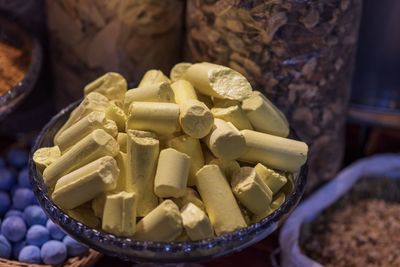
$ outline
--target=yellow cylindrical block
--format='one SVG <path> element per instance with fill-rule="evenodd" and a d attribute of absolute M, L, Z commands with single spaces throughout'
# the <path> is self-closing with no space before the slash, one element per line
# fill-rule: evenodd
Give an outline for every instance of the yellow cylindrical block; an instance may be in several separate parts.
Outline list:
<path fill-rule="evenodd" d="M 273 170 L 268 168 L 259 162 L 254 168 L 256 172 L 263 182 L 270 188 L 274 195 L 275 194 L 287 183 L 287 178 L 284 176 Z"/>
<path fill-rule="evenodd" d="M 187 69 L 193 64 L 190 63 L 182 62 L 175 65 L 174 66 L 171 70 L 170 73 L 170 78 L 172 82 L 174 82 L 180 80 L 184 75 Z"/>
<path fill-rule="evenodd" d="M 115 189 L 119 171 L 115 160 L 109 156 L 105 156 L 86 165 L 60 178 L 57 182 L 53 193 L 52 194 L 52 198 L 55 204 L 61 208 L 66 210 L 73 209 L 93 199 L 103 192 Z"/>
<path fill-rule="evenodd" d="M 127 184 L 128 176 L 127 172 L 129 167 L 128 164 L 128 158 L 127 154 L 121 151 L 115 156 L 115 159 L 117 163 L 117 165 L 120 171 L 119 174 L 116 187 L 114 191 L 117 192 L 123 191 L 127 191 Z"/>
<path fill-rule="evenodd" d="M 226 122 L 220 119 L 214 119 L 214 126 L 209 135 L 206 136 L 204 140 L 211 152 L 218 158 L 226 159 L 231 160 L 238 158 L 243 152 L 246 145 L 245 140 L 241 133 L 229 122 Z"/>
<path fill-rule="evenodd" d="M 184 80 L 178 80 L 171 84 L 171 85 L 174 95 L 175 103 L 180 104 L 185 102 L 190 99 L 194 100 L 198 100 L 197 95 L 195 90 L 191 84 L 188 81 Z"/>
<path fill-rule="evenodd" d="M 211 130 L 213 126 L 214 122 L 214 118 L 211 112 L 206 105 L 201 102 L 197 100 L 188 100 L 178 105 L 180 108 L 180 114 L 179 119 L 182 130 L 187 134 L 192 137 L 197 138 L 202 138 L 206 136 Z"/>
<path fill-rule="evenodd" d="M 218 118 L 228 122 L 230 122 L 239 130 L 249 129 L 252 130 L 253 128 L 245 114 L 241 108 L 240 105 L 233 105 L 225 107 L 220 107 L 216 106 L 210 110 L 215 118 Z"/>
<path fill-rule="evenodd" d="M 84 87 L 84 91 L 85 95 L 86 95 L 92 92 L 98 92 L 106 97 L 110 100 L 119 100 L 124 98 L 125 93 L 127 90 L 127 83 L 123 76 L 118 73 L 112 72 L 108 72 L 94 81 L 90 83 Z"/>
<path fill-rule="evenodd" d="M 254 163 L 261 163 L 269 167 L 281 170 L 293 172 L 296 171 L 306 162 L 308 150 L 308 146 L 303 142 L 263 133 L 247 130 L 240 131 L 246 140 L 246 149 L 237 160 Z"/>
<path fill-rule="evenodd" d="M 124 102 L 124 108 L 127 113 L 132 102 L 164 102 L 169 103 L 174 102 L 174 94 L 169 84 L 165 82 L 161 83 L 145 85 L 141 87 L 131 89 L 126 92 Z"/>
<path fill-rule="evenodd" d="M 189 173 L 188 186 L 192 186 L 195 185 L 195 177 L 196 173 L 204 164 L 204 158 L 201 146 L 199 140 L 191 137 L 187 135 L 182 135 L 172 139 L 168 141 L 168 147 L 175 149 L 180 152 L 187 154 L 190 158 L 190 168 Z"/>
<path fill-rule="evenodd" d="M 154 191 L 157 196 L 163 198 L 167 198 L 171 197 L 178 198 L 184 196 L 186 190 L 189 172 L 190 164 L 190 157 L 183 153 L 171 148 L 168 148 L 161 151 L 159 157 L 154 183 Z"/>
<path fill-rule="evenodd" d="M 72 125 L 61 134 L 60 134 L 55 142 L 63 153 L 68 149 L 90 133 L 91 132 L 97 129 L 102 129 L 112 136 L 116 137 L 118 130 L 117 126 L 115 122 L 106 118 L 106 113 L 98 111 L 94 111 L 89 114 L 78 121 Z"/>
<path fill-rule="evenodd" d="M 61 152 L 58 146 L 54 146 L 52 147 L 44 147 L 40 148 L 34 152 L 33 157 L 33 161 L 35 162 L 36 166 L 39 170 L 39 171 L 43 173 L 44 169 L 48 167 L 50 165 L 61 156 Z"/>
<path fill-rule="evenodd" d="M 289 134 L 289 126 L 288 122 L 286 118 L 280 110 L 276 107 L 264 96 L 259 92 L 254 91 L 251 96 L 243 101 L 242 107 L 250 121 L 254 129 L 257 131 L 283 137 L 287 137 Z"/>
<path fill-rule="evenodd" d="M 180 128 L 179 123 L 179 107 L 177 104 L 169 103 L 138 102 L 137 102 L 134 102 L 130 104 L 127 123 L 126 129 L 133 129 L 137 130 L 150 131 L 162 136 L 167 136 L 171 135 L 176 132 L 178 132 Z"/>
<path fill-rule="evenodd" d="M 97 129 L 91 133 L 74 145 L 71 148 L 44 170 L 43 174 L 43 178 L 46 184 L 50 187 L 54 186 L 54 185 L 60 177 L 103 156 L 109 156 L 113 157 L 117 155 L 119 151 L 119 146 L 116 140 L 102 129 Z"/>
<path fill-rule="evenodd" d="M 136 232 L 134 236 L 135 239 L 142 240 L 169 242 L 173 241 L 181 235 L 183 228 L 181 215 L 179 209 L 176 204 L 170 200 L 166 200 L 153 210 L 146 216 L 137 224 Z"/>
<path fill-rule="evenodd" d="M 223 98 L 235 100 L 242 100 L 250 96 L 252 89 L 250 84 L 245 77 L 238 72 L 223 66 L 205 62 L 194 64 L 187 69 L 183 77 L 183 78 L 191 83 L 199 93 L 218 98 Z"/>
<path fill-rule="evenodd" d="M 126 191 L 131 192 L 135 192 L 137 196 L 137 216 L 141 217 L 145 216 L 158 205 L 158 199 L 154 192 L 154 178 L 159 151 L 159 141 L 155 139 L 155 135 L 149 132 L 145 133 L 138 131 L 127 130 L 127 170 Z"/>
<path fill-rule="evenodd" d="M 133 236 L 136 230 L 136 209 L 137 199 L 135 193 L 129 193 L 122 191 L 122 192 L 107 196 L 106 198 L 102 220 L 102 229 L 106 231 L 114 234 L 118 236 L 129 237 Z"/>
<path fill-rule="evenodd" d="M 240 209 L 238 205 L 227 181 L 223 174 L 217 165 L 206 165 L 198 171 L 196 177 L 196 186 L 204 203 L 211 222 L 217 235 L 220 235 L 231 232 L 243 227 L 247 226 Z"/>
<path fill-rule="evenodd" d="M 171 83 L 167 76 L 165 76 L 161 70 L 152 69 L 147 71 L 146 72 L 142 78 L 138 86 L 139 87 L 156 84 L 163 82 Z"/>
<path fill-rule="evenodd" d="M 218 165 L 224 174 L 228 181 L 231 181 L 232 176 L 237 172 L 241 171 L 240 170 L 240 166 L 239 163 L 235 160 L 229 160 L 217 158 L 215 158 L 206 163 L 212 165 Z"/>
<path fill-rule="evenodd" d="M 103 111 L 107 108 L 109 104 L 109 100 L 105 96 L 97 92 L 93 92 L 86 95 L 82 101 L 71 113 L 68 119 L 64 124 L 59 130 L 54 137 L 54 142 L 56 141 L 59 135 L 73 124 L 90 113 L 94 111 Z"/>
<path fill-rule="evenodd" d="M 125 128 L 126 116 L 125 112 L 119 107 L 115 104 L 110 103 L 110 105 L 106 108 L 105 112 L 106 118 L 115 122 L 118 128 L 118 131 L 121 132 L 125 132 Z"/>

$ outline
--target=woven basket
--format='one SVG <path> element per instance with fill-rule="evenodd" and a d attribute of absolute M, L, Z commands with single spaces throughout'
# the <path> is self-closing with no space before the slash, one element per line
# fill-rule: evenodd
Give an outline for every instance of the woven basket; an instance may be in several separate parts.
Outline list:
<path fill-rule="evenodd" d="M 70 258 L 64 263 L 63 267 L 89 267 L 94 265 L 102 256 L 99 252 L 92 250 L 91 249 L 88 253 L 83 256 Z M 32 264 L 9 260 L 0 258 L 0 267 L 51 267 L 51 265 L 46 265 Z"/>

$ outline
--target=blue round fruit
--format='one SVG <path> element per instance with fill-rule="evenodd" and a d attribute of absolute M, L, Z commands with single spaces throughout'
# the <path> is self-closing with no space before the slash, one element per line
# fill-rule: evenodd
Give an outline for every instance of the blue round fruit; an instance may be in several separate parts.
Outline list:
<path fill-rule="evenodd" d="M 41 258 L 42 260 L 45 264 L 56 265 L 63 263 L 66 260 L 67 256 L 67 250 L 66 246 L 62 242 L 53 240 L 47 242 L 42 246 L 41 251 Z"/>
<path fill-rule="evenodd" d="M 66 235 L 61 229 L 61 228 L 52 221 L 49 219 L 46 224 L 46 228 L 49 230 L 51 238 L 55 240 L 62 240 L 65 236 Z"/>
<path fill-rule="evenodd" d="M 79 256 L 80 256 L 84 254 L 88 251 L 88 247 L 80 243 L 74 239 L 67 235 L 63 240 L 63 243 L 66 245 L 67 249 L 68 256 L 72 257 Z"/>
<path fill-rule="evenodd" d="M 41 262 L 41 252 L 39 247 L 31 245 L 29 245 L 25 247 L 20 251 L 18 259 L 21 262 L 29 263 L 40 264 Z"/>
<path fill-rule="evenodd" d="M 23 171 L 22 169 L 18 175 L 18 185 L 21 187 L 28 188 L 32 188 L 29 177 L 29 173 L 28 168 L 24 168 Z"/>
<path fill-rule="evenodd" d="M 0 215 L 1 215 L 7 212 L 9 208 L 11 203 L 9 194 L 7 192 L 1 191 L 0 192 Z"/>
<path fill-rule="evenodd" d="M 23 218 L 23 213 L 21 211 L 13 209 L 10 209 L 9 212 L 8 210 L 4 216 L 4 218 L 10 217 L 11 216 L 15 216 Z"/>
<path fill-rule="evenodd" d="M 24 150 L 16 148 L 12 149 L 11 148 L 7 154 L 7 158 L 8 162 L 17 168 L 22 168 L 26 166 L 28 162 L 28 152 Z"/>
<path fill-rule="evenodd" d="M 26 236 L 26 240 L 27 244 L 32 245 L 39 246 L 39 247 L 43 245 L 45 243 L 50 240 L 50 234 L 46 227 L 45 227 L 41 225 L 32 225 L 28 230 Z"/>
<path fill-rule="evenodd" d="M 0 258 L 4 258 L 9 259 L 11 255 L 12 248 L 10 243 L 5 236 L 1 235 L 0 236 Z"/>
<path fill-rule="evenodd" d="M 13 200 L 13 207 L 17 208 L 15 209 L 23 210 L 34 202 L 35 196 L 34 198 L 34 194 L 31 189 L 25 188 L 19 188 L 17 189 L 16 189 L 13 195 L 12 202 Z"/>
<path fill-rule="evenodd" d="M 43 210 L 43 209 L 36 205 L 31 205 L 27 207 L 26 207 L 23 213 L 23 217 L 25 220 L 27 225 L 30 226 L 36 224 L 41 225 L 45 225 L 48 219 L 47 216 Z"/>
<path fill-rule="evenodd" d="M 10 216 L 4 220 L 1 226 L 1 231 L 4 236 L 10 241 L 15 242 L 21 241 L 25 236 L 26 230 L 26 225 L 23 219 L 17 216 Z"/>
<path fill-rule="evenodd" d="M 14 184 L 16 184 L 16 180 L 14 174 L 11 170 L 4 168 L 0 168 L 0 190 L 4 190 L 9 191 Z"/>
<path fill-rule="evenodd" d="M 22 249 L 26 246 L 26 242 L 23 240 L 24 241 L 17 242 L 12 244 L 12 254 L 14 259 L 18 260 L 19 254 Z"/>

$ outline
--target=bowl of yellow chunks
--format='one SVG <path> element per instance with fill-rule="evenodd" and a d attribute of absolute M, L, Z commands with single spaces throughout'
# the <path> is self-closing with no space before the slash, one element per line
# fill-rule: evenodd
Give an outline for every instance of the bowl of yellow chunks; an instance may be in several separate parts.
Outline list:
<path fill-rule="evenodd" d="M 284 115 L 261 93 L 254 90 L 243 75 L 227 67 L 204 62 L 195 64 L 181 63 L 174 66 L 169 77 L 158 70 L 148 70 L 136 88 L 127 90 L 127 81 L 118 73 L 107 73 L 84 87 L 84 98 L 61 111 L 42 130 L 31 153 L 30 174 L 39 203 L 53 220 L 74 238 L 103 253 L 129 260 L 159 262 L 177 262 L 210 259 L 238 251 L 264 238 L 278 228 L 295 206 L 303 194 L 306 181 L 306 163 L 308 147 L 294 136 Z"/>

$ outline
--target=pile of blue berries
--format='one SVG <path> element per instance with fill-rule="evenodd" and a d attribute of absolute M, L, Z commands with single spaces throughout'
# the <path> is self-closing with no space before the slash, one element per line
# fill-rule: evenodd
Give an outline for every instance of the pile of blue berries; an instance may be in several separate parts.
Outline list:
<path fill-rule="evenodd" d="M 13 259 L 22 262 L 38 264 L 45 263 L 43 264 L 57 265 L 62 263 L 69 257 L 81 256 L 87 252 L 88 248 L 73 239 L 64 233 L 59 227 L 49 220 L 44 212 L 37 203 L 31 188 L 27 166 L 28 158 L 28 152 L 21 149 L 10 149 L 6 156 L 6 159 L 0 158 L 0 258 Z"/>

